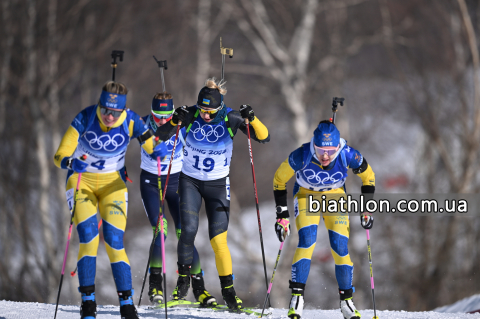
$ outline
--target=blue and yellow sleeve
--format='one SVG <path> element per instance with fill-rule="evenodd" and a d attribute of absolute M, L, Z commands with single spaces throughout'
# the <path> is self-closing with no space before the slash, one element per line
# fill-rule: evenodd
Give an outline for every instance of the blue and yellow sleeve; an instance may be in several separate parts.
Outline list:
<path fill-rule="evenodd" d="M 300 147 L 291 153 L 285 161 L 281 163 L 274 176 L 273 184 L 274 192 L 274 198 L 276 206 L 280 206 L 283 207 L 287 206 L 287 194 L 286 185 L 289 180 L 294 176 L 296 171 L 302 168 L 303 164 L 303 147 Z M 279 214 L 277 212 L 277 218 L 288 218 L 289 216 L 288 209 Z"/>
<path fill-rule="evenodd" d="M 375 187 L 375 175 L 372 169 L 360 152 L 350 147 L 346 153 L 348 167 L 352 169 L 354 173 L 360 177 L 362 181 L 362 190 L 366 186 L 368 188 Z"/>
<path fill-rule="evenodd" d="M 129 130 L 131 138 L 137 138 L 149 132 L 148 126 L 144 122 L 140 116 L 134 112 L 129 110 L 130 119 L 129 120 Z M 152 135 L 141 144 L 142 148 L 149 154 L 152 154 L 155 146 L 154 140 L 155 136 Z"/>
<path fill-rule="evenodd" d="M 273 185 L 274 191 L 279 190 L 285 190 L 287 182 L 293 177 L 296 171 L 302 168 L 303 164 L 303 147 L 299 147 L 299 148 L 292 152 L 289 156 L 285 161 L 281 163 L 274 176 Z"/>
<path fill-rule="evenodd" d="M 63 169 L 67 169 L 66 163 L 68 159 L 72 156 L 76 149 L 78 145 L 79 138 L 87 128 L 89 117 L 94 109 L 93 105 L 82 110 L 74 119 L 64 135 L 56 152 L 54 156 L 54 162 L 56 166 Z"/>
<path fill-rule="evenodd" d="M 78 140 L 80 135 L 78 131 L 71 125 L 67 130 L 67 131 L 64 135 L 56 152 L 54 156 L 54 162 L 56 166 L 63 169 L 67 169 L 66 163 L 68 159 L 72 156 L 76 149 L 78 145 Z"/>

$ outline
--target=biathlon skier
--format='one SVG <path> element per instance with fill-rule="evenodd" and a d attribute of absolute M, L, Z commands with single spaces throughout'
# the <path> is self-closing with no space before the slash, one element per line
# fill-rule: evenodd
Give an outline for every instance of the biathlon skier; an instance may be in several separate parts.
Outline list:
<path fill-rule="evenodd" d="M 286 184 L 295 174 L 296 178 L 293 193 L 295 222 L 299 237 L 299 241 L 292 263 L 292 278 L 289 288 L 293 289 L 288 314 L 288 318 L 301 318 L 304 304 L 304 292 L 310 268 L 312 254 L 315 246 L 320 215 L 307 213 L 307 194 L 314 194 L 316 199 L 321 199 L 324 194 L 326 197 L 325 201 L 345 196 L 345 182 L 349 168 L 362 179 L 361 193 L 372 197 L 375 189 L 375 174 L 363 156 L 358 151 L 347 145 L 346 141 L 340 137 L 340 133 L 334 124 L 329 121 L 321 121 L 314 132 L 314 136 L 309 143 L 304 144 L 291 153 L 276 171 L 273 183 L 277 215 L 275 229 L 278 238 L 282 243 L 290 233 L 289 213 L 287 207 L 287 197 Z M 348 251 L 349 229 L 349 218 L 347 214 L 336 213 L 329 216 L 325 214 L 323 218 L 329 237 L 331 250 L 335 263 L 335 273 L 339 289 L 341 311 L 345 319 L 358 319 L 362 316 L 356 309 L 353 303 L 352 296 L 354 289 L 352 284 L 353 276 L 353 266 Z M 368 214 L 361 214 L 361 225 L 366 229 L 370 229 L 373 225 L 373 217 Z"/>
<path fill-rule="evenodd" d="M 140 187 L 143 204 L 154 232 L 158 221 L 160 203 L 158 187 L 158 178 L 157 155 L 164 159 L 161 163 L 161 179 L 162 195 L 165 190 L 166 180 L 171 155 L 176 136 L 173 136 L 161 144 L 165 146 L 165 151 L 155 152 L 150 155 L 142 147 L 141 152 L 141 164 Z M 167 188 L 165 198 L 175 225 L 177 239 L 180 238 L 181 230 L 180 205 L 178 191 L 178 182 L 183 161 L 183 151 L 185 132 L 183 127 L 179 132 Z M 149 129 L 154 132 L 160 127 L 171 120 L 174 112 L 173 96 L 165 92 L 156 94 L 152 100 L 151 113 L 143 118 Z M 150 261 L 149 292 L 150 301 L 154 304 L 161 304 L 163 300 L 161 239 L 159 234 L 155 241 Z M 209 294 L 204 285 L 203 273 L 197 249 L 193 246 L 193 258 L 189 275 L 192 279 L 193 292 L 196 300 L 200 302 L 205 306 L 213 306 L 217 304 L 215 298 Z M 167 233 L 167 221 L 164 217 L 164 233 L 166 239 Z M 174 299 L 178 299 L 178 291 L 174 290 L 173 295 Z"/>
<path fill-rule="evenodd" d="M 125 319 L 137 319 L 138 317 L 133 301 L 132 277 L 130 264 L 125 251 L 123 240 L 127 221 L 128 191 L 126 185 L 125 154 L 131 138 L 137 138 L 146 152 L 150 153 L 163 147 L 160 143 L 154 150 L 154 136 L 146 127 L 140 116 L 126 107 L 127 89 L 125 85 L 119 82 L 109 81 L 103 86 L 99 102 L 82 110 L 74 119 L 63 137 L 54 158 L 54 162 L 58 167 L 68 170 L 66 189 L 70 208 L 72 208 L 74 190 L 81 172 L 81 177 L 74 215 L 74 222 L 78 232 L 80 244 L 77 265 L 82 302 L 80 310 L 81 318 L 96 318 L 95 284 L 96 258 L 99 241 L 98 224 L 96 214 L 98 209 L 103 222 L 103 231 L 105 244 L 119 298 L 121 317 Z M 80 159 L 82 155 L 87 155 L 86 159 Z"/>
<path fill-rule="evenodd" d="M 212 78 L 206 80 L 205 85 L 199 92 L 196 105 L 188 107 L 184 106 L 176 109 L 171 121 L 157 129 L 156 134 L 162 140 L 168 140 L 176 130 L 176 125 L 181 122 L 182 127 L 186 127 L 186 134 L 184 152 L 184 160 L 179 179 L 180 211 L 181 219 L 181 233 L 178 246 L 178 269 L 179 275 L 175 290 L 179 299 L 183 299 L 187 294 L 190 283 L 189 277 L 190 269 L 194 260 L 194 242 L 199 224 L 199 213 L 203 198 L 204 199 L 209 228 L 209 239 L 215 254 L 215 260 L 222 290 L 222 295 L 228 307 L 232 309 L 242 309 L 242 301 L 236 294 L 233 284 L 232 260 L 227 243 L 227 234 L 230 210 L 230 189 L 229 174 L 233 145 L 233 139 L 238 129 L 247 135 L 245 119 L 250 121 L 249 127 L 254 133 L 252 138 L 258 142 L 263 143 L 268 142 L 270 138 L 267 128 L 256 118 L 252 109 L 249 105 L 242 105 L 239 111 L 235 111 L 225 106 L 223 98 L 227 91 L 223 81 L 217 82 Z"/>

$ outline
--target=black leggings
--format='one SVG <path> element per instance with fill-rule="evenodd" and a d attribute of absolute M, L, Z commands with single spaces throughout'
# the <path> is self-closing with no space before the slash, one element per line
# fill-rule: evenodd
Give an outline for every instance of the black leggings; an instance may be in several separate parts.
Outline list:
<path fill-rule="evenodd" d="M 191 265 L 194 259 L 194 243 L 199 224 L 199 213 L 203 198 L 205 202 L 206 213 L 208 218 L 209 238 L 215 254 L 217 270 L 220 276 L 224 276 L 232 274 L 232 263 L 230 253 L 227 244 L 227 233 L 229 220 L 230 196 L 228 177 L 210 181 L 201 181 L 181 173 L 179 180 L 180 212 L 182 223 L 182 230 L 178 246 L 178 262 L 183 265 Z"/>
<path fill-rule="evenodd" d="M 158 175 L 142 170 L 140 177 L 140 187 L 142 199 L 147 216 L 153 229 L 156 225 L 158 220 L 160 202 L 159 198 L 158 181 Z M 180 172 L 170 175 L 165 197 L 169 210 L 174 222 L 176 231 L 180 231 L 181 227 L 181 221 L 179 209 L 179 196 L 177 192 Z M 150 262 L 150 267 L 156 267 L 160 268 L 162 264 L 161 245 L 161 238 L 158 234 L 154 246 L 152 256 Z M 199 255 L 197 251 L 194 247 L 194 254 L 191 272 L 193 274 L 198 274 L 201 270 Z M 162 191 L 165 191 L 166 175 L 161 175 L 161 181 Z"/>

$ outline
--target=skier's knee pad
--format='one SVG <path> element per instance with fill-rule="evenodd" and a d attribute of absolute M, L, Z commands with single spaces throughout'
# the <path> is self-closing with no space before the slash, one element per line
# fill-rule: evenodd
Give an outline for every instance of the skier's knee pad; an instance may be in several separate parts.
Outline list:
<path fill-rule="evenodd" d="M 90 242 L 99 234 L 98 231 L 98 225 L 96 217 L 96 213 L 78 223 L 76 228 L 79 236 L 79 239 L 80 243 L 85 244 Z"/>
<path fill-rule="evenodd" d="M 349 254 L 348 249 L 348 242 L 349 238 L 334 231 L 330 230 L 328 231 L 331 248 L 339 257 L 344 257 L 348 255 Z"/>
<path fill-rule="evenodd" d="M 78 260 L 85 256 L 97 256 L 97 252 L 99 241 L 97 220 L 95 214 L 77 225 L 77 231 L 79 236 L 80 248 L 79 246 Z"/>
<path fill-rule="evenodd" d="M 298 247 L 301 248 L 308 248 L 315 244 L 316 243 L 317 231 L 317 225 L 310 225 L 299 229 L 298 233 L 299 235 L 299 240 Z"/>
<path fill-rule="evenodd" d="M 103 230 L 105 243 L 109 245 L 111 247 L 117 250 L 125 248 L 124 247 L 123 239 L 124 235 L 124 231 L 115 227 L 109 223 L 105 221 L 103 224 Z"/>
<path fill-rule="evenodd" d="M 129 263 L 127 256 L 124 249 L 123 239 L 124 235 L 124 231 L 115 227 L 111 225 L 105 221 L 103 225 L 104 238 L 105 242 L 106 249 L 111 263 L 119 262 L 121 261 L 126 262 L 128 265 Z"/>

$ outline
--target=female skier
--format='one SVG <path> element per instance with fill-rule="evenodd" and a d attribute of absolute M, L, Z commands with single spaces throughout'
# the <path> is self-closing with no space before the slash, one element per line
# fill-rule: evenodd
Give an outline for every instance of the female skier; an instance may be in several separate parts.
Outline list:
<path fill-rule="evenodd" d="M 180 120 L 182 127 L 187 127 L 186 132 L 184 152 L 184 160 L 179 180 L 180 211 L 181 219 L 181 234 L 178 246 L 178 268 L 179 276 L 175 290 L 179 299 L 185 298 L 190 284 L 188 275 L 194 259 L 194 250 L 193 246 L 199 223 L 199 212 L 203 198 L 205 205 L 209 228 L 209 239 L 215 254 L 216 266 L 219 274 L 223 297 L 228 307 L 232 309 L 242 308 L 242 301 L 237 296 L 233 286 L 232 260 L 227 244 L 227 234 L 230 209 L 230 191 L 229 174 L 233 145 L 233 139 L 239 128 L 245 135 L 247 130 L 245 119 L 249 120 L 249 128 L 253 135 L 253 139 L 262 143 L 268 142 L 270 138 L 267 128 L 256 118 L 252 109 L 249 105 L 242 105 L 239 112 L 226 107 L 223 101 L 223 96 L 227 93 L 223 82 L 217 82 L 214 78 L 206 80 L 205 86 L 199 92 L 196 105 L 189 107 L 183 106 L 175 110 L 172 120 L 158 129 L 155 134 L 162 140 L 167 140 L 175 131 Z"/>
<path fill-rule="evenodd" d="M 98 209 L 103 220 L 103 229 L 105 244 L 120 302 L 121 317 L 125 319 L 137 319 L 138 317 L 133 301 L 132 277 L 130 265 L 124 247 L 123 240 L 127 219 L 128 193 L 125 183 L 126 175 L 124 163 L 127 146 L 132 138 L 137 138 L 147 153 L 152 153 L 154 149 L 153 135 L 145 126 L 140 116 L 126 107 L 127 87 L 122 83 L 110 81 L 103 86 L 99 102 L 82 110 L 75 118 L 67 130 L 54 157 L 55 164 L 59 167 L 68 170 L 66 187 L 69 206 L 73 207 L 74 194 L 79 174 L 82 173 L 74 215 L 74 220 L 79 236 L 80 245 L 77 264 L 82 304 L 80 310 L 81 318 L 86 319 L 96 318 L 95 282 L 96 260 L 99 238 L 96 213 Z M 155 150 L 159 151 L 162 146 L 158 145 Z M 82 155 L 87 155 L 86 159 L 80 159 Z"/>
<path fill-rule="evenodd" d="M 317 229 L 320 219 L 319 214 L 307 214 L 307 194 L 311 194 L 320 199 L 324 194 L 326 203 L 330 199 L 338 199 L 345 195 L 344 185 L 349 167 L 362 179 L 361 193 L 373 195 L 375 188 L 375 175 L 365 158 L 356 150 L 346 144 L 335 125 L 329 121 L 321 121 L 314 132 L 314 136 L 310 142 L 303 145 L 291 153 L 276 171 L 273 183 L 277 215 L 275 230 L 278 238 L 282 243 L 290 233 L 289 213 L 287 209 L 287 199 L 286 184 L 295 174 L 296 180 L 294 187 L 294 212 L 296 225 L 299 236 L 299 241 L 292 264 L 292 279 L 290 283 L 292 294 L 288 315 L 289 318 L 301 318 L 304 304 L 304 291 L 310 268 L 311 258 L 316 243 Z M 335 273 L 339 288 L 341 312 L 346 319 L 358 319 L 362 316 L 356 309 L 353 303 L 352 296 L 354 289 L 352 285 L 353 267 L 348 251 L 349 227 L 348 215 L 337 213 L 330 216 L 324 216 L 323 219 L 329 235 L 331 250 L 335 263 Z M 373 225 L 373 217 L 368 214 L 361 214 L 361 225 L 366 229 L 370 229 Z"/>
<path fill-rule="evenodd" d="M 165 186 L 169 163 L 175 139 L 175 134 L 170 139 L 161 143 L 165 146 L 166 152 L 148 154 L 142 147 L 141 152 L 141 164 L 140 187 L 143 204 L 154 232 L 158 221 L 160 201 L 159 197 L 157 155 L 164 159 L 161 163 L 161 179 L 162 195 L 165 190 Z M 183 160 L 183 152 L 185 128 L 182 128 L 179 133 L 165 198 L 175 225 L 177 240 L 181 233 L 181 225 L 178 189 L 178 182 Z M 149 129 L 154 132 L 160 127 L 171 120 L 174 110 L 172 94 L 165 92 L 156 94 L 152 100 L 151 113 L 143 118 Z M 162 273 L 161 239 L 158 235 L 154 244 L 152 256 L 150 262 L 149 291 L 150 301 L 155 304 L 163 302 Z M 205 306 L 216 305 L 216 299 L 207 292 L 204 286 L 204 281 L 198 253 L 194 246 L 193 261 L 190 272 L 195 299 Z M 164 227 L 165 239 L 167 232 L 167 223 L 164 217 Z M 178 299 L 177 291 L 173 292 L 174 299 Z"/>

